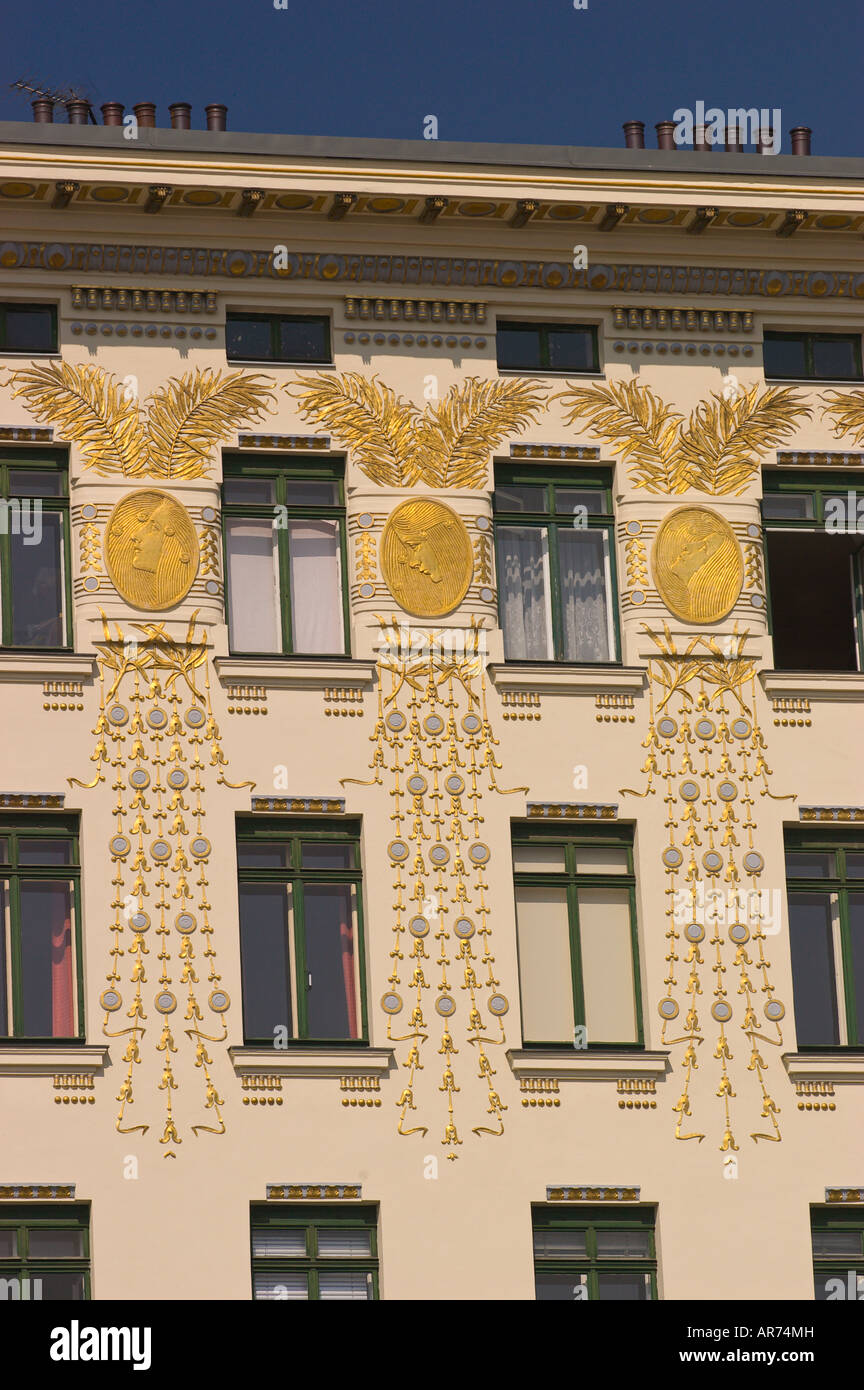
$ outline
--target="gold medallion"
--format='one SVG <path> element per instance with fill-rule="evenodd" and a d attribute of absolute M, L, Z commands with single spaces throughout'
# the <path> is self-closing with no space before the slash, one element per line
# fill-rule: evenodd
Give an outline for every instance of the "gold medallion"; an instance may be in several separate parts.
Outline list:
<path fill-rule="evenodd" d="M 741 549 L 729 524 L 716 512 L 700 507 L 684 507 L 673 512 L 661 523 L 652 551 L 652 568 L 655 584 L 663 602 L 674 616 L 684 621 L 708 624 L 721 620 L 731 611 L 740 593 L 744 577 L 744 567 Z"/>
<path fill-rule="evenodd" d="M 197 574 L 199 561 L 198 540 L 192 520 L 184 506 L 168 494 L 155 490 L 141 490 L 130 493 L 116 504 L 106 527 L 105 552 L 108 571 L 117 591 L 132 606 L 142 610 L 159 611 L 173 607 L 186 596 Z"/>
<path fill-rule="evenodd" d="M 473 575 L 473 557 L 470 539 L 464 523 L 451 508 L 440 502 L 426 498 L 402 502 L 390 515 L 383 532 L 380 549 L 381 566 L 386 581 L 395 599 L 406 612 L 418 617 L 441 617 L 453 611 L 465 596 Z"/>

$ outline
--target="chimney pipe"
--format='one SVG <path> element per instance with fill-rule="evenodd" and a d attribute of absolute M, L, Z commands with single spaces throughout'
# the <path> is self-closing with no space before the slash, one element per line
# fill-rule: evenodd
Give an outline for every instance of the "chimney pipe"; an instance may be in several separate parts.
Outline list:
<path fill-rule="evenodd" d="M 811 143 L 812 129 L 805 126 L 797 126 L 790 131 L 793 155 L 809 156 L 811 153 Z"/>
<path fill-rule="evenodd" d="M 625 135 L 625 147 L 629 149 L 645 149 L 645 123 L 640 121 L 628 121 L 623 124 L 623 128 Z"/>
<path fill-rule="evenodd" d="M 169 110 L 172 128 L 175 129 L 187 130 L 191 128 L 191 105 L 183 102 L 177 102 L 169 105 Z"/>
<path fill-rule="evenodd" d="M 118 102 L 108 102 L 101 105 L 101 110 L 103 117 L 103 122 L 105 126 L 121 126 L 123 123 L 124 105 Z"/>
<path fill-rule="evenodd" d="M 66 104 L 67 115 L 69 124 L 88 124 L 91 110 L 89 102 L 85 99 L 70 99 Z"/>
<path fill-rule="evenodd" d="M 156 124 L 156 107 L 155 103 L 145 102 L 134 105 L 133 110 L 139 127 L 146 128 L 155 128 Z"/>
<path fill-rule="evenodd" d="M 736 127 L 727 127 L 725 143 L 726 152 L 743 153 L 743 145 Z"/>
<path fill-rule="evenodd" d="M 31 103 L 33 112 L 33 119 L 35 123 L 53 123 L 54 117 L 54 105 L 52 101 L 47 99 L 42 98 L 35 100 Z"/>
<path fill-rule="evenodd" d="M 219 103 L 212 103 L 205 106 L 205 111 L 207 127 L 208 131 L 225 131 L 227 128 L 227 106 Z"/>
<path fill-rule="evenodd" d="M 693 145 L 694 151 L 703 152 L 710 152 L 712 148 L 707 139 L 706 134 L 706 128 L 704 125 L 694 126 Z"/>
<path fill-rule="evenodd" d="M 765 154 L 768 148 L 773 147 L 773 127 L 768 127 L 760 130 L 756 143 L 756 152 L 760 154 Z"/>
<path fill-rule="evenodd" d="M 676 128 L 674 121 L 667 120 L 656 123 L 655 128 L 657 133 L 658 149 L 671 150 L 675 149 L 674 132 Z"/>

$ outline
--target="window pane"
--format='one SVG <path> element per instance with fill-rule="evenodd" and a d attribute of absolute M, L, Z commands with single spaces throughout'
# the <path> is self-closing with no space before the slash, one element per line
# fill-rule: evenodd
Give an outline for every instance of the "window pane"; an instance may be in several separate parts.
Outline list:
<path fill-rule="evenodd" d="M 223 484 L 223 502 L 227 505 L 275 505 L 275 481 L 271 479 L 257 478 L 226 478 Z"/>
<path fill-rule="evenodd" d="M 847 900 L 850 944 L 852 961 L 851 969 L 854 992 L 854 1003 L 857 1037 L 853 1040 L 859 1044 L 864 1043 L 864 892 L 849 892 Z"/>
<path fill-rule="evenodd" d="M 301 480 L 285 479 L 285 500 L 288 506 L 330 506 L 339 504 L 338 485 L 335 481 Z"/>
<path fill-rule="evenodd" d="M 543 513 L 547 512 L 547 488 L 540 486 L 508 484 L 495 486 L 494 505 L 496 512 L 520 512 Z"/>
<path fill-rule="evenodd" d="M 591 371 L 595 366 L 594 348 L 594 334 L 590 329 L 572 330 L 548 328 L 549 366 L 551 370 L 568 371 Z"/>
<path fill-rule="evenodd" d="M 574 488 L 555 487 L 555 507 L 556 513 L 573 515 L 576 507 L 584 507 L 589 515 L 596 514 L 604 514 L 606 507 L 606 496 L 605 489 L 582 490 Z"/>
<path fill-rule="evenodd" d="M 788 878 L 828 878 L 834 876 L 834 855 L 830 853 L 802 852 L 797 851 L 786 853 L 786 873 Z"/>
<path fill-rule="evenodd" d="M 280 358 L 285 361 L 296 362 L 326 362 L 330 360 L 329 341 L 329 326 L 327 320 L 311 318 L 282 318 L 279 325 L 280 341 Z"/>
<path fill-rule="evenodd" d="M 49 496 L 63 496 L 65 492 L 65 475 L 58 469 L 9 469 L 9 491 L 11 495 L 26 497 Z"/>
<path fill-rule="evenodd" d="M 40 518 L 41 536 L 37 544 L 33 543 L 37 519 L 35 515 L 21 516 L 21 528 L 17 534 L 13 528 L 9 538 L 11 567 L 12 610 L 12 644 L 16 646 L 43 647 L 61 647 L 64 643 L 64 558 L 62 518 L 59 514 L 43 511 Z"/>
<path fill-rule="evenodd" d="M 244 1030 L 247 1038 L 273 1039 L 275 1029 L 285 1027 L 291 1037 L 293 1030 L 290 978 L 288 891 L 286 885 L 240 884 L 239 892 L 242 981 Z"/>
<path fill-rule="evenodd" d="M 805 341 L 803 336 L 773 337 L 766 333 L 763 345 L 764 373 L 766 378 L 777 377 L 789 377 L 802 378 L 807 375 Z"/>
<path fill-rule="evenodd" d="M 371 1253 L 371 1231 L 367 1229 L 318 1229 L 317 1234 L 319 1256 L 332 1258 L 369 1257 Z"/>
<path fill-rule="evenodd" d="M 643 1257 L 650 1258 L 651 1252 L 650 1234 L 645 1231 L 610 1231 L 598 1230 L 596 1234 L 598 1258 L 615 1258 L 619 1259 Z"/>
<path fill-rule="evenodd" d="M 344 650 L 340 534 L 339 522 L 325 520 L 289 521 L 288 534 L 291 580 L 292 645 L 295 653 L 338 653 Z"/>
<path fill-rule="evenodd" d="M 629 1273 L 614 1273 L 603 1271 L 598 1274 L 598 1299 L 605 1301 L 648 1301 L 650 1297 L 650 1275 L 637 1272 Z"/>
<path fill-rule="evenodd" d="M 853 1299 L 859 1302 L 864 1296 L 864 1274 L 857 1274 L 847 1268 L 836 1266 L 832 1269 L 820 1270 L 815 1273 L 814 1282 L 814 1297 L 816 1301 Z"/>
<path fill-rule="evenodd" d="M 768 519 L 793 520 L 813 519 L 814 515 L 813 500 L 812 494 L 804 493 L 768 493 L 763 496 L 762 505 L 763 516 Z"/>
<path fill-rule="evenodd" d="M 259 1273 L 253 1274 L 253 1300 L 308 1300 L 308 1285 L 306 1273 L 291 1271 Z"/>
<path fill-rule="evenodd" d="M 580 888 L 578 893 L 581 954 L 586 1029 L 589 1043 L 637 1041 L 629 893 L 627 889 L 610 888 Z"/>
<path fill-rule="evenodd" d="M 301 848 L 302 864 L 304 868 L 323 869 L 349 869 L 353 867 L 353 846 L 347 843 L 303 842 Z"/>
<path fill-rule="evenodd" d="M 497 331 L 497 358 L 499 369 L 539 369 L 541 365 L 540 331 L 530 326 L 511 323 L 499 323 Z"/>
<path fill-rule="evenodd" d="M 306 1232 L 304 1227 L 280 1229 L 252 1230 L 252 1256 L 267 1257 L 306 1257 Z"/>
<path fill-rule="evenodd" d="M 16 306 L 5 304 L 5 322 L 6 326 L 5 345 L 8 349 L 14 350 L 38 352 L 47 352 L 56 350 L 53 312 L 51 306 Z"/>
<path fill-rule="evenodd" d="M 795 1021 L 798 1045 L 837 1045 L 839 1040 L 831 894 L 789 894 L 790 947 L 792 960 Z"/>
<path fill-rule="evenodd" d="M 5 880 L 0 880 L 0 1036 L 8 1036 L 11 1031 L 11 1022 L 8 1009 L 7 986 L 7 941 L 9 940 L 10 918 L 9 883 Z"/>
<path fill-rule="evenodd" d="M 70 1037 L 74 1034 L 72 931 L 72 889 L 69 883 L 55 881 L 23 880 L 20 884 L 21 919 L 21 1017 L 17 1021 L 16 1034 L 29 1037 Z"/>
<path fill-rule="evenodd" d="M 864 853 L 850 852 L 846 852 L 846 873 L 848 878 L 853 879 L 864 878 Z"/>
<path fill-rule="evenodd" d="M 612 874 L 628 872 L 628 851 L 626 847 L 579 846 L 575 847 L 575 858 L 576 872 L 580 874 Z"/>
<path fill-rule="evenodd" d="M 0 1258 L 8 1258 L 16 1256 L 17 1252 L 17 1232 L 13 1229 L 0 1229 Z"/>
<path fill-rule="evenodd" d="M 535 1292 L 537 1301 L 587 1301 L 587 1274 L 573 1273 L 555 1273 L 542 1271 L 535 1274 Z"/>
<path fill-rule="evenodd" d="M 574 1038 L 574 1015 L 567 896 L 565 888 L 552 887 L 519 887 L 516 892 L 520 987 L 523 1025 L 523 1038 L 527 1041 L 572 1043 Z"/>
<path fill-rule="evenodd" d="M 564 1231 L 534 1230 L 534 1254 L 536 1258 L 556 1259 L 585 1257 L 587 1253 L 587 1239 L 585 1231 Z"/>
<path fill-rule="evenodd" d="M 40 866 L 64 866 L 72 863 L 72 841 L 64 838 L 41 838 L 25 839 L 21 838 L 18 843 L 19 864 L 23 866 L 31 865 Z"/>
<path fill-rule="evenodd" d="M 547 535 L 545 528 L 497 527 L 498 564 L 505 657 L 510 660 L 548 660 L 553 658 L 551 615 L 548 575 Z"/>
<path fill-rule="evenodd" d="M 228 519 L 226 526 L 226 550 L 228 573 L 229 615 L 232 649 L 236 651 L 276 652 L 282 649 L 278 591 L 278 564 L 272 523 L 266 520 L 252 521 Z"/>
<path fill-rule="evenodd" d="M 304 888 L 304 932 L 306 967 L 307 1032 L 311 1038 L 349 1039 L 360 1037 L 355 981 L 355 930 L 349 885 L 306 884 Z"/>
<path fill-rule="evenodd" d="M 860 1231 L 841 1231 L 831 1232 L 813 1231 L 813 1252 L 815 1256 L 821 1256 L 848 1255 L 852 1257 L 860 1257 L 862 1252 L 862 1236 Z"/>
<path fill-rule="evenodd" d="M 234 358 L 257 360 L 269 360 L 272 356 L 270 320 L 228 314 L 226 324 L 226 354 L 229 359 Z"/>
<path fill-rule="evenodd" d="M 513 845 L 513 856 L 514 872 L 563 872 L 566 867 L 564 846 L 550 843 L 546 845 L 530 846 Z"/>
<path fill-rule="evenodd" d="M 0 863 L 4 864 L 8 864 L 9 861 L 8 856 L 8 840 L 5 838 L 0 838 Z"/>
<path fill-rule="evenodd" d="M 83 1234 L 82 1230 L 30 1228 L 28 1234 L 29 1254 L 31 1258 L 71 1258 L 80 1257 L 84 1255 Z"/>
<path fill-rule="evenodd" d="M 85 1277 L 83 1272 L 68 1271 L 44 1271 L 32 1276 L 41 1280 L 41 1298 L 46 1301 L 83 1301 L 85 1297 Z M 31 1297 L 35 1295 L 35 1289 L 31 1289 Z"/>
<path fill-rule="evenodd" d="M 361 1272 L 345 1271 L 322 1271 L 319 1275 L 319 1296 L 322 1301 L 338 1300 L 369 1301 L 374 1297 L 371 1276 Z"/>
<path fill-rule="evenodd" d="M 238 866 L 254 868 L 282 868 L 290 865 L 290 843 L 283 841 L 252 843 L 238 841 L 237 851 Z"/>
<path fill-rule="evenodd" d="M 560 527 L 558 533 L 563 636 L 564 642 L 563 659 L 570 661 L 590 662 L 611 660 L 607 582 L 607 539 L 603 532 Z"/>
<path fill-rule="evenodd" d="M 855 379 L 859 374 L 856 347 L 856 342 L 839 338 L 831 339 L 825 338 L 813 340 L 813 359 L 815 376 L 824 379 Z"/>

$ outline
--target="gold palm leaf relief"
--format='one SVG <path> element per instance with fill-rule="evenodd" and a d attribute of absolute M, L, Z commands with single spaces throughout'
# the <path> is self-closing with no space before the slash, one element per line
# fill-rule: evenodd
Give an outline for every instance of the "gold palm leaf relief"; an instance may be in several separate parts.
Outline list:
<path fill-rule="evenodd" d="M 240 371 L 225 375 L 208 368 L 203 371 L 193 370 L 178 379 L 174 378 L 150 394 L 147 427 L 150 449 L 150 476 L 164 478 L 199 478 L 208 471 L 214 447 L 229 438 L 239 424 L 261 421 L 274 396 L 266 377 Z"/>
<path fill-rule="evenodd" d="M 734 493 L 740 496 L 758 470 L 760 458 L 772 447 L 784 441 L 793 430 L 799 417 L 810 417 L 812 411 L 795 391 L 789 388 L 769 387 L 761 395 L 759 386 L 755 385 L 731 402 L 716 392 L 696 407 L 681 435 L 680 447 L 693 486 L 715 495 Z"/>
<path fill-rule="evenodd" d="M 147 473 L 148 450 L 137 401 L 104 370 L 93 365 L 53 362 L 43 366 L 35 365 L 11 373 L 10 384 L 16 387 L 12 397 L 22 396 L 30 412 L 39 423 L 55 425 L 60 436 L 79 444 L 86 465 L 102 475 L 120 472 L 125 476 L 134 477 Z"/>
<path fill-rule="evenodd" d="M 550 399 L 562 399 L 566 413 L 564 424 L 568 426 L 579 420 L 586 420 L 594 436 L 610 444 L 625 464 L 635 460 L 630 472 L 636 486 L 655 492 L 677 493 L 685 491 L 690 484 L 689 467 L 680 455 L 679 438 L 683 417 L 669 407 L 647 387 L 635 380 L 590 387 L 577 387 L 570 384 Z"/>
<path fill-rule="evenodd" d="M 489 458 L 507 435 L 522 433 L 529 422 L 534 422 L 546 400 L 546 393 L 533 382 L 521 380 L 483 380 L 471 376 L 463 384 L 452 386 L 444 399 L 437 403 L 430 403 L 416 421 L 417 457 L 415 475 L 429 486 L 441 488 L 458 487 L 480 488 L 484 485 Z"/>
<path fill-rule="evenodd" d="M 851 434 L 856 445 L 864 445 L 864 390 L 853 390 L 846 392 L 835 390 L 828 392 L 819 398 L 824 404 L 822 415 L 832 418 L 832 432 L 835 438 L 839 439 L 846 434 Z"/>
<path fill-rule="evenodd" d="M 355 454 L 360 468 L 374 482 L 382 486 L 400 487 L 408 485 L 415 467 L 416 441 L 414 423 L 418 412 L 416 407 L 400 400 L 392 389 L 373 377 L 352 372 L 336 377 L 321 373 L 285 387 L 286 392 L 297 400 L 302 419 L 319 423 Z"/>

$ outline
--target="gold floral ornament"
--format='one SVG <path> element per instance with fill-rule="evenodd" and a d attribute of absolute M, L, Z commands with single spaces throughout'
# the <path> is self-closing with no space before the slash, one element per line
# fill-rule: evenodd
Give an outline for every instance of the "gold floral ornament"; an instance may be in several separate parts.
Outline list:
<path fill-rule="evenodd" d="M 422 412 L 413 402 L 406 402 L 376 377 L 367 378 L 357 372 L 334 376 L 318 373 L 283 388 L 298 401 L 302 419 L 319 423 L 352 450 L 362 471 L 378 486 L 409 487 L 419 481 L 433 488 L 484 488 L 491 455 L 507 436 L 520 433 L 537 418 L 547 394 L 534 383 L 518 379 L 484 380 L 474 377 L 452 387 L 441 401 L 428 403 Z"/>
<path fill-rule="evenodd" d="M 142 411 L 136 396 L 103 369 L 89 364 L 73 364 L 63 361 L 12 372 L 9 383 L 17 388 L 12 395 L 23 397 L 32 416 L 40 422 L 56 426 L 61 437 L 79 444 L 85 466 L 104 476 L 148 477 L 164 479 L 191 479 L 209 475 L 214 447 L 230 438 L 239 425 L 261 421 L 274 397 L 266 377 L 240 371 L 225 374 L 211 369 L 195 369 L 155 390 Z"/>
<path fill-rule="evenodd" d="M 386 581 L 394 597 L 406 612 L 419 617 L 441 617 L 451 612 L 461 603 L 470 584 L 473 573 L 473 555 L 470 539 L 464 524 L 452 509 L 433 499 L 408 500 L 396 508 L 386 523 L 381 541 L 381 566 Z"/>
<path fill-rule="evenodd" d="M 830 417 L 833 422 L 833 433 L 835 438 L 840 439 L 846 434 L 852 435 L 856 445 L 864 445 L 864 390 L 853 390 L 846 392 L 836 390 L 828 392 L 819 399 L 823 402 L 822 415 Z"/>
<path fill-rule="evenodd" d="M 192 520 L 184 506 L 165 492 L 141 489 L 129 494 L 117 503 L 108 522 L 105 533 L 106 563 L 113 583 L 123 598 L 135 608 L 159 611 L 173 607 L 186 596 L 197 574 L 199 561 L 198 540 Z"/>
<path fill-rule="evenodd" d="M 716 623 L 729 613 L 738 599 L 744 579 L 744 565 L 741 549 L 728 522 L 717 513 L 706 508 L 686 507 L 677 509 L 665 518 L 660 527 L 652 551 L 652 568 L 657 589 L 664 604 L 678 618 L 686 622 Z"/>
<path fill-rule="evenodd" d="M 688 422 L 636 379 L 589 387 L 568 386 L 549 400 L 561 399 L 567 412 L 565 424 L 586 419 L 594 436 L 608 443 L 629 468 L 634 485 L 655 493 L 680 494 L 692 488 L 714 495 L 742 494 L 758 471 L 760 458 L 794 432 L 798 418 L 810 417 L 812 411 L 791 388 L 770 387 L 761 392 L 758 384 L 729 401 L 716 392 L 693 409 Z"/>

